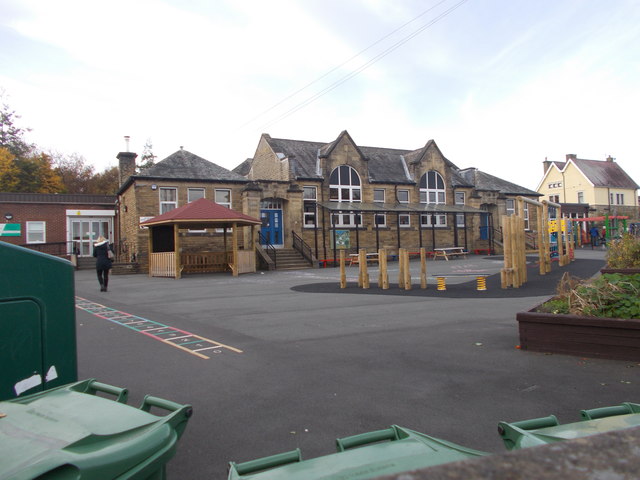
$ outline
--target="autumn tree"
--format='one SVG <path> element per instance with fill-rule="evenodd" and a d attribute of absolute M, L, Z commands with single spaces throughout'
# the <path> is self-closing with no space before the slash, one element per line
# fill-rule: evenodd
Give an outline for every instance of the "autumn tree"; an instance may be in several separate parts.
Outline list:
<path fill-rule="evenodd" d="M 19 184 L 19 176 L 20 172 L 15 163 L 15 156 L 6 148 L 0 146 L 0 191 L 5 192 L 14 192 Z"/>
<path fill-rule="evenodd" d="M 62 193 L 64 190 L 64 186 L 60 177 L 54 170 L 52 166 L 52 160 L 50 156 L 44 153 L 36 153 L 24 158 L 15 158 L 15 164 L 19 171 L 18 177 L 19 181 L 17 186 L 14 191 L 28 193 Z"/>
<path fill-rule="evenodd" d="M 119 187 L 119 170 L 117 166 L 115 166 L 94 175 L 91 182 L 91 193 L 98 194 L 115 195 Z"/>
<path fill-rule="evenodd" d="M 76 153 L 68 155 L 64 155 L 57 153 L 52 154 L 55 171 L 60 177 L 64 188 L 64 193 L 80 193 L 82 194 L 91 193 L 94 174 L 94 170 L 93 166 L 89 165 L 84 157 Z"/>
<path fill-rule="evenodd" d="M 28 155 L 34 149 L 34 145 L 29 143 L 24 139 L 24 135 L 30 129 L 18 127 L 15 122 L 21 117 L 12 110 L 6 101 L 6 95 L 4 91 L 0 89 L 0 147 L 8 149 L 14 156 L 19 158 Z"/>

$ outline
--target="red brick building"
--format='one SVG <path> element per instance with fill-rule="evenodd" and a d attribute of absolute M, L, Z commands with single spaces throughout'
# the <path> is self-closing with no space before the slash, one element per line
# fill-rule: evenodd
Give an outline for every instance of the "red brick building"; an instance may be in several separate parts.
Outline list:
<path fill-rule="evenodd" d="M 117 197 L 113 195 L 57 194 L 14 193 L 0 193 L 0 241 L 28 247 L 56 255 L 64 256 L 76 252 L 80 257 L 92 255 L 91 242 L 101 234 L 112 242 L 116 239 L 115 205 Z"/>

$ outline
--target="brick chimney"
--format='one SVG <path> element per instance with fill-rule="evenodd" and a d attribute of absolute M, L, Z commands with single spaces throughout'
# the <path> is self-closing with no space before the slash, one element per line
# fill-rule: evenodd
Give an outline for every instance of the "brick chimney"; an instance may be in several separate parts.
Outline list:
<path fill-rule="evenodd" d="M 127 180 L 131 176 L 135 174 L 137 153 L 131 152 L 119 152 L 116 158 L 119 160 L 119 185 L 122 186 Z"/>
<path fill-rule="evenodd" d="M 609 155 L 608 157 L 607 155 L 606 162 L 608 162 L 613 163 L 615 159 Z"/>
<path fill-rule="evenodd" d="M 552 162 L 547 160 L 549 159 L 546 156 L 545 159 L 542 163 L 543 163 L 543 168 L 544 172 L 542 173 L 546 174 L 546 173 L 552 164 Z"/>
<path fill-rule="evenodd" d="M 575 154 L 566 154 L 566 161 L 569 161 L 570 159 L 575 160 L 577 159 L 577 155 Z"/>

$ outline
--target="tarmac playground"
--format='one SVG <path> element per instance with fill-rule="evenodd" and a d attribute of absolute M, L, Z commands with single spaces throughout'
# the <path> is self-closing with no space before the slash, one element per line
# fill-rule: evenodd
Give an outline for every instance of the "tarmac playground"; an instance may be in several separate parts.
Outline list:
<path fill-rule="evenodd" d="M 347 267 L 348 289 L 339 289 L 339 268 L 253 273 L 234 278 L 227 274 L 191 275 L 178 280 L 147 277 L 143 275 L 112 276 L 108 292 L 101 293 L 94 270 L 76 272 L 77 324 L 79 376 L 131 389 L 131 405 L 137 404 L 146 393 L 193 406 L 195 411 L 179 444 L 177 454 L 168 464 L 168 478 L 225 479 L 228 461 L 240 462 L 300 448 L 304 459 L 335 452 L 335 438 L 386 428 L 396 424 L 475 449 L 498 453 L 506 451 L 495 430 L 499 420 L 513 421 L 555 414 L 562 423 L 578 420 L 578 410 L 640 400 L 640 365 L 630 362 L 592 359 L 520 351 L 516 313 L 529 309 L 551 296 L 564 270 L 584 279 L 593 276 L 604 264 L 605 250 L 577 249 L 575 262 L 561 269 L 554 261 L 551 274 L 541 277 L 532 262 L 528 283 L 518 289 L 499 289 L 500 258 L 470 255 L 467 259 L 427 261 L 428 289 L 419 289 L 419 261 L 411 261 L 412 291 L 397 288 L 397 264 L 389 263 L 390 290 L 383 291 L 376 286 L 377 267 L 370 267 L 371 289 L 357 288 L 358 267 Z M 462 274 L 447 279 L 447 291 L 436 290 L 436 275 Z M 475 273 L 487 274 L 487 291 L 476 291 Z"/>

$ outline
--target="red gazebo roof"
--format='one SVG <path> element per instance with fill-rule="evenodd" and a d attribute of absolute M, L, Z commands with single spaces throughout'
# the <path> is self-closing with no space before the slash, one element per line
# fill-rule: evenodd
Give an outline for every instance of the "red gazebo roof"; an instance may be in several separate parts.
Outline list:
<path fill-rule="evenodd" d="M 202 198 L 182 206 L 148 220 L 140 223 L 141 226 L 151 226 L 173 224 L 208 224 L 215 225 L 236 223 L 240 225 L 252 225 L 261 224 L 260 220 L 229 208 L 225 207 L 205 198 Z"/>

